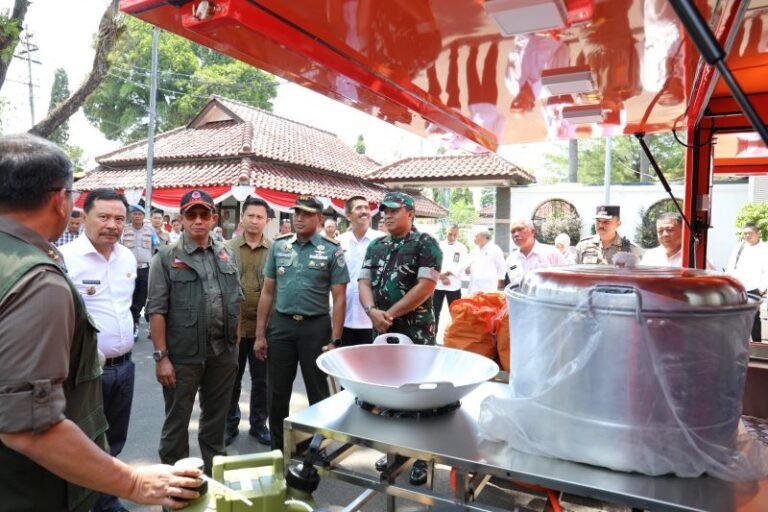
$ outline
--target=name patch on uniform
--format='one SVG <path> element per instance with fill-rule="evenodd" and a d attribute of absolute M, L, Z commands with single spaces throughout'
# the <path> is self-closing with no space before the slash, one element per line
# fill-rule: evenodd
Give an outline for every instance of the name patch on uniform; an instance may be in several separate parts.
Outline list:
<path fill-rule="evenodd" d="M 85 285 L 100 285 L 102 281 L 98 280 L 87 280 L 85 279 L 81 282 Z"/>
<path fill-rule="evenodd" d="M 189 267 L 186 263 L 175 257 L 171 264 L 171 268 L 184 269 L 190 268 Z"/>
<path fill-rule="evenodd" d="M 310 254 L 309 258 L 311 259 L 309 260 L 316 260 L 327 261 L 329 257 L 323 254 Z"/>

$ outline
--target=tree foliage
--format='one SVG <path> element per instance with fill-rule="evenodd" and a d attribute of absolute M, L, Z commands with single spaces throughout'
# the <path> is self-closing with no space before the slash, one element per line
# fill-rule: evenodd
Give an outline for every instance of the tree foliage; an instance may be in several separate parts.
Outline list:
<path fill-rule="evenodd" d="M 366 147 L 363 135 L 361 133 L 358 137 L 354 147 L 355 151 L 359 154 L 364 155 L 366 152 Z"/>
<path fill-rule="evenodd" d="M 634 137 L 628 136 L 612 137 L 612 162 L 611 183 L 635 183 L 641 181 L 641 156 L 642 150 Z M 661 170 L 668 181 L 677 181 L 682 179 L 684 170 L 684 147 L 678 143 L 670 133 L 646 135 L 646 141 Z M 580 139 L 578 146 L 578 182 L 588 184 L 602 184 L 604 180 L 606 138 Z M 570 159 L 569 152 L 570 146 L 560 145 L 558 151 L 546 155 L 546 168 L 565 180 L 568 175 Z M 651 171 L 650 182 L 658 181 L 655 171 Z"/>
<path fill-rule="evenodd" d="M 70 96 L 68 77 L 65 69 L 61 68 L 56 68 L 54 76 L 54 80 L 51 91 L 48 112 L 52 111 L 65 100 Z M 67 143 L 69 138 L 69 129 L 68 120 L 60 125 L 48 138 L 52 141 L 62 145 Z"/>
<path fill-rule="evenodd" d="M 481 190 L 480 204 L 481 208 L 484 208 L 495 204 L 495 187 L 483 187 Z"/>
<path fill-rule="evenodd" d="M 456 224 L 462 228 L 465 228 L 473 225 L 477 220 L 479 215 L 471 201 L 467 202 L 465 198 L 451 203 L 449 214 L 449 223 Z"/>
<path fill-rule="evenodd" d="M 540 223 L 535 235 L 536 239 L 542 243 L 553 245 L 556 237 L 562 233 L 566 233 L 569 237 L 573 246 L 581 239 L 582 221 L 577 215 L 571 214 L 558 214 L 549 216 Z"/>
<path fill-rule="evenodd" d="M 467 203 L 474 206 L 474 197 L 472 192 L 469 188 L 465 187 L 458 188 L 451 188 L 450 203 L 452 208 L 454 204 L 462 203 Z"/>
<path fill-rule="evenodd" d="M 277 81 L 275 77 L 253 67 L 217 53 L 173 34 L 161 32 L 158 55 L 157 127 L 160 133 L 186 124 L 198 113 L 213 93 L 271 111 L 271 102 L 277 93 Z M 119 42 L 111 56 L 112 72 L 85 104 L 85 116 L 109 139 L 130 142 L 145 138 L 147 134 L 148 117 L 152 27 L 146 23 L 126 17 L 127 32 Z"/>
<path fill-rule="evenodd" d="M 18 44 L 23 24 L 29 4 L 29 0 L 15 0 L 13 9 L 11 11 L 5 10 L 0 11 L 0 87 L 1 89 L 6 79 L 7 71 L 15 50 Z"/>
<path fill-rule="evenodd" d="M 763 242 L 768 240 L 768 202 L 760 203 L 748 203 L 743 205 L 737 214 L 735 222 L 736 234 L 737 239 L 741 240 L 742 236 L 741 233 L 745 224 L 750 223 L 755 223 L 760 229 Z"/>

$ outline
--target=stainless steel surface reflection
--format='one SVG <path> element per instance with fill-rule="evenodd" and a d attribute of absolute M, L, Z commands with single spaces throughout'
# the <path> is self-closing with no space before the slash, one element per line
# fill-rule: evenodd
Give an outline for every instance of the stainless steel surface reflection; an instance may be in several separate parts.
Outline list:
<path fill-rule="evenodd" d="M 346 347 L 333 350 L 322 355 L 316 360 L 319 368 L 336 379 L 347 389 L 366 402 L 379 406 L 405 410 L 419 410 L 440 407 L 459 400 L 483 382 L 492 378 L 498 373 L 499 367 L 494 361 L 470 352 L 441 347 L 418 345 L 391 345 L 384 344 Z"/>
<path fill-rule="evenodd" d="M 309 435 L 319 432 L 329 439 L 366 446 L 386 452 L 427 459 L 462 469 L 545 486 L 554 489 L 647 510 L 684 511 L 723 511 L 755 512 L 768 510 L 768 479 L 757 482 L 727 482 L 710 477 L 682 478 L 671 476 L 653 477 L 631 473 L 623 473 L 588 465 L 526 454 L 502 444 L 483 440 L 478 432 L 477 420 L 482 399 L 492 395 L 507 396 L 509 390 L 506 384 L 486 382 L 464 398 L 461 408 L 445 416 L 420 420 L 400 419 L 375 416 L 355 406 L 353 394 L 346 390 L 286 419 L 287 446 L 303 433 Z M 329 476 L 335 474 L 332 467 Z"/>

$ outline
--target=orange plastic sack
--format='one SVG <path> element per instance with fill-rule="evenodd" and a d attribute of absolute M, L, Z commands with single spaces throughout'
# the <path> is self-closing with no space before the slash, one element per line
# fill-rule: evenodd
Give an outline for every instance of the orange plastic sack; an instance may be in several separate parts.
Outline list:
<path fill-rule="evenodd" d="M 506 309 L 506 301 L 502 293 L 485 293 L 479 292 L 453 302 L 450 307 L 452 322 L 444 333 L 444 345 L 447 347 L 470 351 L 495 360 L 497 357 L 494 320 L 499 314 L 500 309 Z"/>

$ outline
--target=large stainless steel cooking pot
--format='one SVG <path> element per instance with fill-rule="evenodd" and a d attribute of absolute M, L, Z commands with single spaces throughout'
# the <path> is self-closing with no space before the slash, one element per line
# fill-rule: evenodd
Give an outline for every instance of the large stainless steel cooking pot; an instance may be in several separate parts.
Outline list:
<path fill-rule="evenodd" d="M 459 400 L 483 382 L 493 378 L 499 371 L 498 365 L 492 360 L 470 352 L 436 346 L 413 345 L 407 337 L 400 335 L 384 335 L 374 344 L 338 348 L 321 355 L 316 361 L 319 368 L 337 380 L 360 399 L 371 404 L 383 407 L 409 411 L 430 409 L 444 406 Z M 408 341 L 398 344 L 389 344 L 385 340 L 390 337 Z"/>
<path fill-rule="evenodd" d="M 734 445 L 741 408 L 741 400 L 749 352 L 748 340 L 755 304 L 750 303 L 740 282 L 721 273 L 673 268 L 617 268 L 606 266 L 581 265 L 537 270 L 528 274 L 519 288 L 508 288 L 506 294 L 510 313 L 511 353 L 510 385 L 517 404 L 514 415 L 516 441 L 525 436 L 534 450 L 568 459 L 655 474 L 674 472 L 681 474 L 701 473 L 698 463 L 710 457 L 716 459 Z"/>

